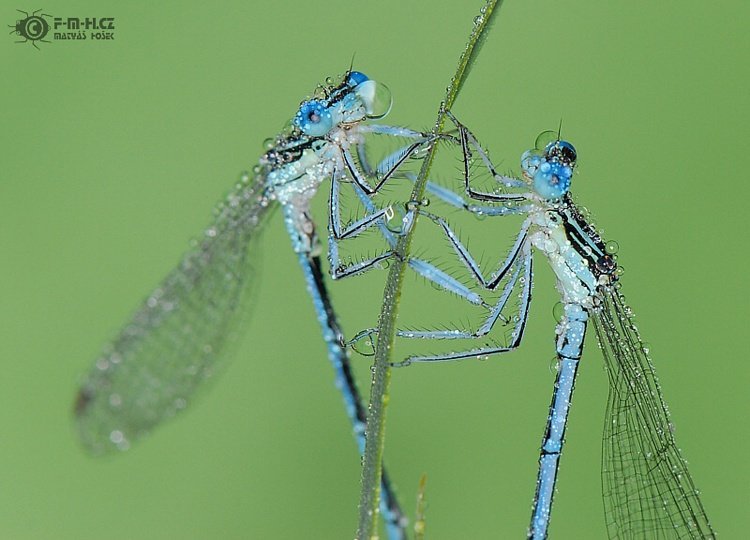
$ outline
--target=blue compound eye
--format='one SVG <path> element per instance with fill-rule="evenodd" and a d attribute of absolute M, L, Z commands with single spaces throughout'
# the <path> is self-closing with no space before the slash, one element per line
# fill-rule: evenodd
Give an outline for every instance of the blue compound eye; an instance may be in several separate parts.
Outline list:
<path fill-rule="evenodd" d="M 357 86 L 363 82 L 364 82 L 370 79 L 364 74 L 360 72 L 356 71 L 351 71 L 348 76 L 347 80 L 347 84 L 352 87 Z"/>
<path fill-rule="evenodd" d="M 562 198 L 569 191 L 573 172 L 571 166 L 555 161 L 543 161 L 535 172 L 533 179 L 535 191 L 545 199 L 552 200 Z"/>
<path fill-rule="evenodd" d="M 315 137 L 325 136 L 333 128 L 333 120 L 331 114 L 325 104 L 319 100 L 310 100 L 303 103 L 294 118 L 294 124 L 306 134 Z"/>

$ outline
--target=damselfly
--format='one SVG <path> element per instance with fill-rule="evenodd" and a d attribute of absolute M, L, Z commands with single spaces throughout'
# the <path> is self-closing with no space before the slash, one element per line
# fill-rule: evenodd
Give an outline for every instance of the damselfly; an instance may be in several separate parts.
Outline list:
<path fill-rule="evenodd" d="M 176 268 L 160 283 L 96 361 L 84 381 L 76 399 L 75 414 L 81 439 L 87 449 L 96 454 L 125 449 L 161 422 L 186 408 L 199 384 L 213 373 L 224 354 L 228 335 L 233 331 L 246 286 L 252 278 L 249 268 L 250 247 L 277 202 L 282 208 L 285 225 L 299 260 L 344 401 L 361 453 L 364 448 L 365 414 L 351 370 L 343 336 L 325 286 L 316 227 L 310 213 L 310 202 L 324 181 L 331 178 L 328 254 L 334 278 L 363 273 L 392 255 L 390 250 L 349 265 L 340 263 L 338 243 L 374 226 L 394 242 L 387 221 L 395 216 L 391 208 L 377 208 L 370 203 L 366 215 L 348 224 L 341 218 L 338 202 L 342 182 L 352 183 L 358 193 L 366 197 L 375 193 L 414 151 L 431 142 L 430 138 L 413 130 L 364 122 L 368 119 L 384 117 L 392 107 L 389 89 L 359 72 L 349 70 L 338 84 L 331 79 L 317 89 L 314 97 L 303 101 L 288 128 L 267 143 L 266 151 L 251 175 L 245 175 L 217 210 L 214 221 L 188 251 Z M 372 169 L 366 159 L 365 136 L 379 135 L 410 140 Z M 382 480 L 383 514 L 391 538 L 403 538 L 404 519 L 385 473 Z M 408 213 L 397 227 L 408 226 Z"/>
<path fill-rule="evenodd" d="M 569 191 L 577 156 L 574 147 L 552 131 L 541 134 L 535 147 L 522 155 L 522 180 L 498 174 L 474 135 L 448 112 L 457 128 L 462 151 L 465 195 L 431 184 L 427 189 L 451 206 L 462 208 L 480 217 L 516 215 L 526 216 L 512 248 L 488 276 L 443 216 L 422 212 L 442 229 L 457 257 L 480 289 L 500 292 L 496 303 L 488 309 L 483 322 L 477 329 L 401 330 L 398 335 L 405 338 L 449 340 L 483 339 L 501 322 L 515 321 L 508 342 L 439 354 L 409 356 L 394 366 L 475 358 L 509 352 L 520 345 L 526 324 L 532 286 L 532 251 L 537 250 L 545 256 L 555 275 L 563 310 L 556 332 L 557 375 L 540 454 L 537 484 L 528 538 L 546 539 L 571 400 L 588 323 L 591 319 L 604 357 L 610 385 L 603 444 L 602 481 L 607 528 L 611 538 L 715 538 L 714 534 L 686 464 L 676 444 L 672 425 L 648 351 L 634 323 L 632 312 L 621 293 L 615 243 L 605 241 L 575 205 Z M 493 190 L 477 190 L 470 181 L 475 154 L 488 169 L 495 181 Z M 518 298 L 518 314 L 510 319 L 502 315 L 515 291 Z M 371 332 L 364 331 L 355 340 Z"/>

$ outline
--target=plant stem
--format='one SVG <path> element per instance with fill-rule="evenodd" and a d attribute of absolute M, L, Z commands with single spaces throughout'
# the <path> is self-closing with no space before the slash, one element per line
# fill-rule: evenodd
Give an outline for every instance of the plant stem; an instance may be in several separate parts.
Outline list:
<path fill-rule="evenodd" d="M 377 527 L 379 511 L 380 485 L 385 438 L 386 409 L 389 399 L 389 387 L 391 372 L 390 364 L 396 329 L 395 324 L 400 296 L 415 223 L 399 239 L 395 251 L 395 256 L 387 278 L 383 303 L 379 320 L 366 432 L 366 445 L 363 464 L 357 540 L 368 540 L 377 539 Z M 474 21 L 473 29 L 440 107 L 432 133 L 436 135 L 442 131 L 445 120 L 445 111 L 450 110 L 482 45 L 501 0 L 487 0 Z M 436 145 L 432 145 L 428 150 L 417 178 L 411 197 L 412 202 L 423 200 L 428 173 L 433 162 Z M 419 211 L 417 204 L 414 213 L 415 221 Z"/>
<path fill-rule="evenodd" d="M 417 504 L 415 512 L 414 537 L 415 540 L 424 540 L 425 532 L 425 525 L 426 497 L 425 493 L 426 489 L 426 481 L 427 479 L 426 474 L 422 474 L 419 484 L 417 496 Z"/>

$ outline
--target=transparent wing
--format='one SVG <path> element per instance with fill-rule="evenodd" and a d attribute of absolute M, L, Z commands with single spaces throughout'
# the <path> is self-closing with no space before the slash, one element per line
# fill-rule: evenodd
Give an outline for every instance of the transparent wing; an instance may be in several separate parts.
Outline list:
<path fill-rule="evenodd" d="M 257 178 L 237 185 L 225 202 L 217 208 L 215 221 L 185 255 L 177 267 L 160 283 L 96 361 L 81 387 L 75 405 L 75 414 L 82 443 L 93 453 L 98 454 L 117 449 L 123 450 L 158 423 L 184 409 L 199 384 L 212 374 L 224 349 L 250 276 L 248 247 L 268 212 L 268 200 L 263 193 L 262 178 Z"/>
<path fill-rule="evenodd" d="M 679 539 L 716 538 L 673 434 L 673 429 L 649 355 L 632 320 L 632 312 L 618 291 L 610 290 L 604 293 L 602 304 L 594 313 L 593 320 L 600 347 L 603 352 L 610 384 L 604 432 L 602 474 L 605 515 L 610 539 Z"/>

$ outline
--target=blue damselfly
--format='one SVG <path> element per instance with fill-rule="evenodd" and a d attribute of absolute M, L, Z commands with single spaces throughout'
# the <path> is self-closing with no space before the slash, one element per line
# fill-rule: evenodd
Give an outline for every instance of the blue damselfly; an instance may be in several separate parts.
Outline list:
<path fill-rule="evenodd" d="M 340 262 L 337 245 L 372 227 L 390 237 L 409 223 L 408 211 L 394 227 L 388 223 L 395 215 L 391 208 L 368 207 L 367 215 L 348 223 L 339 216 L 338 197 L 342 182 L 350 183 L 361 196 L 373 195 L 417 149 L 432 142 L 429 137 L 409 129 L 366 123 L 368 119 L 384 118 L 393 102 L 386 86 L 350 69 L 339 82 L 332 79 L 318 87 L 313 97 L 302 102 L 293 120 L 282 133 L 266 142 L 266 153 L 217 208 L 214 220 L 170 274 L 155 289 L 99 357 L 84 380 L 75 403 L 77 426 L 85 448 L 95 454 L 128 449 L 135 440 L 187 407 L 200 383 L 211 375 L 224 355 L 228 337 L 234 331 L 248 282 L 253 279 L 250 271 L 251 247 L 275 206 L 281 206 L 285 223 L 306 282 L 352 426 L 360 452 L 364 450 L 365 414 L 351 370 L 346 344 L 325 286 L 318 230 L 310 215 L 310 202 L 325 180 L 331 179 L 328 256 L 334 279 L 366 272 L 391 256 L 390 250 L 348 265 Z M 403 538 L 405 521 L 385 473 L 382 479 L 382 512 L 391 538 Z M 366 157 L 366 137 L 377 134 L 408 141 L 371 169 Z"/>
<path fill-rule="evenodd" d="M 545 132 L 538 138 L 535 147 L 522 155 L 522 179 L 499 174 L 473 134 L 449 113 L 458 130 L 463 159 L 463 191 L 429 184 L 431 194 L 451 206 L 480 217 L 519 215 L 524 218 L 512 248 L 488 276 L 444 217 L 424 211 L 419 212 L 440 227 L 460 262 L 480 290 L 500 293 L 494 305 L 489 306 L 477 329 L 399 330 L 398 337 L 433 340 L 484 340 L 495 327 L 514 322 L 507 342 L 436 354 L 411 355 L 393 366 L 479 358 L 509 352 L 520 346 L 526 325 L 533 280 L 533 251 L 540 251 L 552 267 L 563 310 L 556 330 L 556 380 L 541 449 L 536 490 L 528 538 L 546 539 L 570 405 L 588 322 L 592 321 L 603 355 L 610 385 L 603 441 L 602 478 L 606 523 L 610 538 L 715 538 L 714 534 L 686 464 L 676 444 L 672 425 L 648 351 L 633 321 L 633 315 L 620 290 L 616 242 L 606 242 L 574 203 L 569 191 L 577 156 L 574 146 L 554 132 Z M 476 154 L 493 179 L 493 188 L 485 190 L 475 188 L 471 179 Z M 517 298 L 517 313 L 510 318 L 504 315 L 513 297 Z M 355 341 L 373 333 L 367 329 L 356 336 Z"/>

